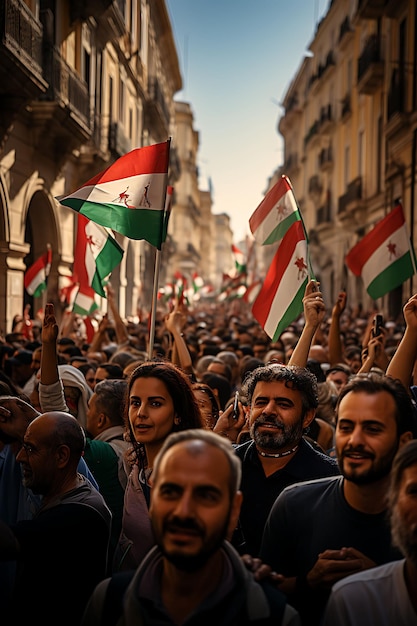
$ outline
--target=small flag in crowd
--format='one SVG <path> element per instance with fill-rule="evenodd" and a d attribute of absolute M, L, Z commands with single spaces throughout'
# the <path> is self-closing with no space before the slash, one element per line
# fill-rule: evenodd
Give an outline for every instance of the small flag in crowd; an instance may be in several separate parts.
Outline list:
<path fill-rule="evenodd" d="M 92 287 L 83 285 L 80 285 L 77 293 L 75 296 L 73 303 L 73 312 L 78 314 L 82 316 L 90 316 L 93 312 L 99 308 L 95 300 L 95 293 L 96 293 Z"/>
<path fill-rule="evenodd" d="M 301 219 L 301 217 L 291 184 L 288 178 L 284 174 L 272 188 L 271 188 L 250 218 L 249 223 L 250 229 L 256 241 L 262 245 L 266 245 L 281 241 L 285 234 L 293 223 Z"/>
<path fill-rule="evenodd" d="M 24 277 L 24 285 L 26 290 L 29 295 L 36 297 L 40 296 L 47 288 L 47 279 L 49 275 L 52 262 L 52 250 L 50 244 L 47 244 L 47 251 L 36 260 L 27 270 Z"/>
<path fill-rule="evenodd" d="M 252 307 L 252 313 L 270 338 L 275 342 L 280 335 L 303 311 L 303 299 L 307 282 L 313 277 L 309 274 L 310 266 L 307 242 L 302 222 L 297 220 L 289 229 L 285 235 L 273 259 L 262 287 Z"/>
<path fill-rule="evenodd" d="M 376 224 L 374 228 L 351 249 L 345 259 L 346 265 L 357 276 L 361 276 L 368 294 L 375 300 L 383 296 L 402 284 L 416 272 L 416 263 L 414 250 L 409 236 L 403 212 L 402 206 L 399 202 L 390 213 Z"/>
<path fill-rule="evenodd" d="M 78 283 L 85 287 L 92 287 L 96 293 L 103 297 L 106 297 L 104 289 L 105 280 L 109 275 L 120 263 L 123 257 L 124 251 L 110 232 L 103 227 L 89 220 L 83 214 L 78 214 L 77 236 L 74 256 L 73 275 Z"/>
<path fill-rule="evenodd" d="M 80 213 L 96 223 L 109 228 L 135 240 L 144 239 L 160 250 L 163 241 L 166 192 L 169 161 L 170 139 L 166 142 L 136 149 L 121 157 L 105 170 L 98 174 L 69 196 L 56 198 L 60 203 Z"/>
<path fill-rule="evenodd" d="M 246 273 L 247 269 L 244 253 L 232 243 L 232 253 L 234 258 L 235 264 L 235 276 L 240 275 Z"/>

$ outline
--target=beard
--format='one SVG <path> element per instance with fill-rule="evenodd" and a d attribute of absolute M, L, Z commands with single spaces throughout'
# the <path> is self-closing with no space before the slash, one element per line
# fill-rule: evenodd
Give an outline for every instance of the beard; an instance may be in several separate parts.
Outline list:
<path fill-rule="evenodd" d="M 153 525 L 156 542 L 164 557 L 179 570 L 190 573 L 197 571 L 203 567 L 218 550 L 222 545 L 227 535 L 228 529 L 228 518 L 222 527 L 208 537 L 206 533 L 202 527 L 192 519 L 184 519 L 172 518 L 164 522 L 162 533 Z M 196 531 L 200 536 L 202 540 L 202 548 L 197 552 L 192 554 L 182 551 L 181 548 L 167 549 L 164 542 L 164 534 L 168 529 L 191 530 Z"/>
<path fill-rule="evenodd" d="M 250 434 L 258 448 L 278 451 L 284 447 L 291 447 L 298 444 L 303 434 L 303 428 L 302 419 L 299 421 L 291 425 L 287 425 L 271 418 L 266 418 L 260 415 L 252 424 L 250 428 Z M 259 432 L 258 427 L 265 424 L 272 424 L 281 430 L 279 433 Z"/>
<path fill-rule="evenodd" d="M 402 553 L 412 564 L 414 568 L 417 568 L 417 523 L 410 527 L 405 523 L 395 507 L 391 515 L 391 532 L 393 543 L 399 548 Z"/>
<path fill-rule="evenodd" d="M 365 452 L 362 448 L 354 449 L 344 449 L 339 459 L 339 464 L 342 475 L 348 480 L 357 485 L 365 485 L 377 482 L 389 476 L 391 469 L 393 460 L 397 451 L 397 446 L 380 459 L 375 461 L 375 455 L 368 454 L 368 458 L 373 460 L 370 469 L 366 470 L 354 468 L 352 469 L 347 469 L 344 460 L 347 454 L 354 452 L 363 453 Z"/>

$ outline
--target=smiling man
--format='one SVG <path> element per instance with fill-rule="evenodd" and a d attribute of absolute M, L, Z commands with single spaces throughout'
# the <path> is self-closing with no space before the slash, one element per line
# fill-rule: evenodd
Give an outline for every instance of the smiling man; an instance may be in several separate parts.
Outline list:
<path fill-rule="evenodd" d="M 260 554 L 260 558 L 285 577 L 280 588 L 287 594 L 291 603 L 299 609 L 304 624 L 311 626 L 318 624 L 332 585 L 337 581 L 349 575 L 401 557 L 401 553 L 392 546 L 389 527 L 387 523 L 386 496 L 389 484 L 391 467 L 397 450 L 415 435 L 415 413 L 409 394 L 399 381 L 377 374 L 362 374 L 354 377 L 342 390 L 338 399 L 335 445 L 342 476 L 311 481 L 286 488 L 274 504 L 265 527 Z"/>
<path fill-rule="evenodd" d="M 242 498 L 239 488 L 241 469 L 230 442 L 211 432 L 201 429 L 192 429 L 171 434 L 165 441 L 155 460 L 153 468 L 150 516 L 157 545 L 149 552 L 136 571 L 121 601 L 121 593 L 117 604 L 114 593 L 126 572 L 117 574 L 97 585 L 84 616 L 82 626 L 146 624 L 150 626 L 171 626 L 175 624 L 231 626 L 243 626 L 251 624 L 299 626 L 299 615 L 287 602 L 284 595 L 267 582 L 258 583 L 244 565 L 238 554 L 227 541 L 236 524 Z"/>
<path fill-rule="evenodd" d="M 318 390 L 316 378 L 307 368 L 289 365 L 271 364 L 256 369 L 248 376 L 241 390 L 250 405 L 249 424 L 251 440 L 236 447 L 236 453 L 242 462 L 242 480 L 241 489 L 244 496 L 237 529 L 231 541 L 241 554 L 247 553 L 253 556 L 258 556 L 264 527 L 270 510 L 278 496 L 284 488 L 297 482 L 336 475 L 340 473 L 337 461 L 311 446 L 303 436 L 314 418 L 318 402 Z"/>

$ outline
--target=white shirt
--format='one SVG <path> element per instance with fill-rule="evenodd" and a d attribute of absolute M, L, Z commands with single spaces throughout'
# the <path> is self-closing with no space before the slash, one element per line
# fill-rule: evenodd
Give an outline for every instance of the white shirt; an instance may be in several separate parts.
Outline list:
<path fill-rule="evenodd" d="M 404 573 L 405 559 L 384 564 L 347 577 L 333 585 L 331 593 L 321 626 L 417 626 L 417 614 L 412 605 L 405 582 Z"/>

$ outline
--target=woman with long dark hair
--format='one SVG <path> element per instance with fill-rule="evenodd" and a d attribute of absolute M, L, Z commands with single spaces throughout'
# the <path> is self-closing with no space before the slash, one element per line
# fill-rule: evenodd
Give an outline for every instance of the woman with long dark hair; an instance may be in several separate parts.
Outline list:
<path fill-rule="evenodd" d="M 150 493 L 149 479 L 151 474 L 154 460 L 166 438 L 172 432 L 189 429 L 205 427 L 202 417 L 189 377 L 179 368 L 168 361 L 156 360 L 142 363 L 132 373 L 128 381 L 127 398 L 125 413 L 125 438 L 130 444 L 127 461 L 131 469 L 125 495 L 122 528 L 119 544 L 114 561 L 114 571 L 135 568 L 154 543 L 148 512 Z"/>

